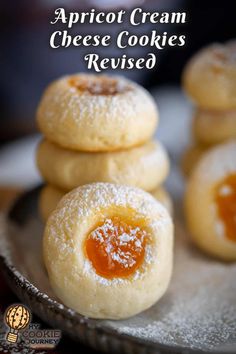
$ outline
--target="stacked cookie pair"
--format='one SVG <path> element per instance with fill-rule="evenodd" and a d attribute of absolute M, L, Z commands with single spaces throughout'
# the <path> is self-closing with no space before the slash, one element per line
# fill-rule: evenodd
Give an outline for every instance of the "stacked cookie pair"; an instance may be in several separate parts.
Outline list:
<path fill-rule="evenodd" d="M 214 44 L 203 49 L 192 58 L 184 71 L 183 80 L 184 87 L 187 93 L 192 99 L 196 105 L 192 126 L 194 144 L 188 148 L 183 157 L 182 163 L 183 171 L 188 176 L 193 167 L 200 158 L 204 152 L 214 145 L 221 143 L 229 139 L 236 138 L 236 63 L 235 59 L 236 55 L 236 41 L 231 41 L 224 44 Z"/>
<path fill-rule="evenodd" d="M 47 184 L 41 192 L 40 205 L 41 213 L 45 221 L 64 194 L 78 186 L 94 182 L 107 182 L 138 187 L 150 192 L 168 208 L 171 209 L 171 200 L 166 191 L 161 186 L 167 176 L 169 169 L 168 157 L 164 148 L 159 142 L 151 140 L 158 122 L 158 112 L 155 104 L 148 92 L 138 85 L 126 79 L 106 76 L 82 75 L 66 76 L 52 83 L 45 92 L 39 105 L 37 113 L 37 121 L 44 138 L 40 144 L 37 153 L 37 159 L 38 167 Z"/>

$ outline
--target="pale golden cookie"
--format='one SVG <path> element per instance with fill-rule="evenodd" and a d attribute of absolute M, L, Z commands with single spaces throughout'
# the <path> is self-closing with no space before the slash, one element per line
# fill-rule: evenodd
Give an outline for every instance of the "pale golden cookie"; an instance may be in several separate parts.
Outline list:
<path fill-rule="evenodd" d="M 41 217 L 43 221 L 46 221 L 51 213 L 56 207 L 61 198 L 66 194 L 66 192 L 51 185 L 46 185 L 41 189 L 39 197 L 39 212 Z"/>
<path fill-rule="evenodd" d="M 236 41 L 231 41 L 224 44 L 213 44 L 201 50 L 190 60 L 185 69 L 183 75 L 183 84 L 186 91 L 197 105 L 202 108 L 217 110 L 221 110 L 236 109 L 236 103 Z"/>
<path fill-rule="evenodd" d="M 106 183 L 95 183 L 77 188 L 63 197 L 49 218 L 46 227 L 43 240 L 44 259 L 51 285 L 55 293 L 64 304 L 84 315 L 92 318 L 119 319 L 130 317 L 152 306 L 165 292 L 169 283 L 172 270 L 173 246 L 173 227 L 171 219 L 166 209 L 149 194 L 137 188 Z"/>
<path fill-rule="evenodd" d="M 61 198 L 66 194 L 66 192 L 51 185 L 47 185 L 42 188 L 42 189 L 40 193 L 39 202 L 39 210 L 42 220 L 45 221 L 47 220 L 49 216 L 56 207 Z M 165 206 L 171 215 L 173 214 L 173 205 L 171 197 L 164 187 L 157 187 L 156 189 L 150 192 L 151 195 L 164 206 Z"/>
<path fill-rule="evenodd" d="M 172 199 L 170 195 L 166 189 L 164 187 L 160 186 L 153 190 L 149 193 L 157 200 L 167 209 L 171 216 L 172 214 L 173 216 L 173 204 Z"/>
<path fill-rule="evenodd" d="M 193 171 L 189 180 L 186 192 L 185 203 L 186 216 L 189 229 L 193 240 L 197 245 L 208 253 L 227 261 L 236 261 L 236 141 L 223 144 L 213 148 L 203 156 Z"/>
<path fill-rule="evenodd" d="M 198 144 L 194 144 L 196 145 L 189 146 L 184 152 L 181 158 L 181 168 L 183 172 L 183 173 L 187 178 L 191 173 L 191 172 L 204 153 L 208 150 L 207 149 L 205 146 Z"/>
<path fill-rule="evenodd" d="M 134 148 L 117 152 L 104 153 L 106 152 L 95 153 L 81 152 L 68 150 L 60 147 L 44 139 L 39 146 L 37 154 L 37 159 L 38 167 L 42 175 L 47 182 L 62 189 L 67 191 L 84 184 L 96 182 L 107 182 L 130 185 L 149 191 L 153 189 L 164 181 L 168 174 L 169 170 L 169 162 L 167 154 L 164 148 L 159 142 L 151 141 L 139 147 Z"/>
<path fill-rule="evenodd" d="M 124 78 L 101 75 L 77 74 L 78 75 L 66 76 L 52 83 L 46 90 L 39 105 L 37 113 L 37 120 L 40 129 L 47 139 L 61 146 L 69 149 L 87 151 L 110 151 L 128 148 L 139 145 L 147 141 L 154 134 L 158 120 L 158 115 L 157 108 L 151 95 L 143 88 L 137 84 Z"/>
<path fill-rule="evenodd" d="M 198 109 L 194 115 L 193 126 L 193 135 L 197 141 L 203 144 L 217 144 L 236 137 L 236 110 L 217 111 Z"/>

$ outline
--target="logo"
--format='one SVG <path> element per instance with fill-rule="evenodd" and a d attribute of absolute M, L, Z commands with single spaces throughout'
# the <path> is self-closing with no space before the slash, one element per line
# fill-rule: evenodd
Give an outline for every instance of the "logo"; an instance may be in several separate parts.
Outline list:
<path fill-rule="evenodd" d="M 29 311 L 25 306 L 21 305 L 11 305 L 7 310 L 5 314 L 5 321 L 8 326 L 10 329 L 8 333 L 7 332 L 6 340 L 11 343 L 16 343 L 18 339 L 18 335 L 19 331 L 27 327 L 31 319 L 31 316 Z"/>
<path fill-rule="evenodd" d="M 19 344 L 25 347 L 35 349 L 54 349 L 59 342 L 61 338 L 61 331 L 56 329 L 41 329 L 39 323 L 31 323 L 32 316 L 30 311 L 25 305 L 21 304 L 12 304 L 5 312 L 4 317 L 5 323 L 8 328 L 8 330 L 5 336 L 5 342 L 9 345 L 15 345 Z"/>

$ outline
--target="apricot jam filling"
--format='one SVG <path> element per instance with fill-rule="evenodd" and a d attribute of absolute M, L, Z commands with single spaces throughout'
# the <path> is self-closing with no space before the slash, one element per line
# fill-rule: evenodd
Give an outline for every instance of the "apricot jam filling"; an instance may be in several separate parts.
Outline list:
<path fill-rule="evenodd" d="M 122 277 L 127 277 L 133 274 L 143 263 L 145 254 L 145 247 L 148 235 L 147 231 L 131 222 L 129 219 L 128 223 L 117 216 L 111 218 L 107 218 L 94 229 L 90 233 L 85 241 L 85 253 L 92 264 L 97 274 L 108 279 Z"/>
<path fill-rule="evenodd" d="M 219 218 L 224 223 L 225 236 L 230 240 L 236 242 L 236 174 L 230 174 L 218 185 L 216 189 L 215 200 L 217 206 Z"/>
<path fill-rule="evenodd" d="M 116 94 L 125 92 L 129 90 L 129 86 L 124 83 L 122 83 L 117 80 L 112 78 L 108 78 L 104 76 L 92 77 L 77 77 L 75 76 L 70 78 L 69 83 L 70 86 L 74 87 L 81 92 L 84 92 L 93 95 L 103 95 L 105 96 L 110 95 L 114 95 Z"/>

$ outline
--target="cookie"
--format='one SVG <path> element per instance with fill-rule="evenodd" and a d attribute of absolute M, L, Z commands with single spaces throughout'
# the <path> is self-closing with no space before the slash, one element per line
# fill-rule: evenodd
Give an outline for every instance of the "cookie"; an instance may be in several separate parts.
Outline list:
<path fill-rule="evenodd" d="M 134 148 L 117 152 L 90 153 L 73 151 L 62 148 L 44 139 L 39 146 L 37 153 L 37 162 L 39 170 L 46 181 L 50 184 L 67 191 L 84 184 L 96 182 L 107 182 L 131 185 L 149 191 L 153 189 L 163 181 L 167 177 L 169 170 L 169 162 L 167 154 L 163 146 L 158 141 L 151 141 L 139 147 Z"/>
<path fill-rule="evenodd" d="M 232 141 L 213 148 L 202 157 L 200 161 L 194 169 L 189 180 L 186 192 L 185 201 L 185 207 L 187 223 L 193 240 L 201 249 L 210 254 L 227 261 L 236 261 L 236 158 L 236 141 Z"/>
<path fill-rule="evenodd" d="M 62 197 L 66 194 L 66 192 L 52 185 L 47 185 L 42 188 L 42 189 L 40 193 L 39 200 L 39 212 L 41 217 L 43 221 L 47 221 L 47 220 L 51 213 L 55 210 L 57 205 Z M 157 188 L 150 192 L 150 194 L 166 208 L 171 215 L 173 214 L 173 205 L 171 197 L 164 187 L 157 187 Z"/>
<path fill-rule="evenodd" d="M 209 110 L 198 109 L 195 113 L 193 123 L 193 134 L 196 140 L 201 144 L 209 145 L 221 143 L 225 141 L 236 137 L 236 110 L 217 111 Z"/>
<path fill-rule="evenodd" d="M 41 217 L 42 220 L 45 221 L 47 220 L 49 216 L 56 207 L 60 200 L 66 193 L 66 192 L 51 185 L 47 185 L 43 187 L 42 188 L 39 195 L 39 201 L 38 205 L 39 213 Z"/>
<path fill-rule="evenodd" d="M 64 196 L 48 219 L 45 230 L 43 241 L 43 247 L 44 259 L 50 282 L 57 297 L 66 305 L 85 316 L 94 318 L 113 319 L 121 319 L 130 317 L 148 308 L 161 298 L 168 286 L 172 270 L 173 246 L 173 226 L 168 211 L 148 193 L 136 188 L 106 183 L 95 183 L 77 188 Z"/>
<path fill-rule="evenodd" d="M 63 147 L 74 150 L 85 151 L 111 151 L 129 148 L 140 145 L 149 140 L 154 133 L 158 122 L 158 113 L 157 108 L 151 95 L 143 88 L 135 83 L 120 77 L 115 77 L 104 75 L 76 74 L 78 75 L 66 76 L 52 83 L 46 90 L 39 104 L 37 112 L 37 121 L 40 129 L 47 139 Z"/>
<path fill-rule="evenodd" d="M 174 210 L 173 209 L 173 202 L 171 197 L 167 190 L 164 187 L 160 186 L 150 192 L 150 194 L 166 208 L 170 214 L 171 215 L 173 215 Z"/>
<path fill-rule="evenodd" d="M 225 110 L 236 109 L 236 59 L 235 61 L 236 53 L 236 41 L 231 41 L 224 44 L 216 43 L 204 48 L 194 55 L 185 68 L 183 75 L 183 84 L 187 93 L 198 106 L 205 109 L 218 110 Z"/>
<path fill-rule="evenodd" d="M 191 172 L 204 153 L 207 151 L 207 147 L 203 145 L 199 144 L 195 144 L 188 147 L 186 149 L 183 153 L 181 159 L 180 165 L 184 176 L 188 177 L 191 173 Z"/>

